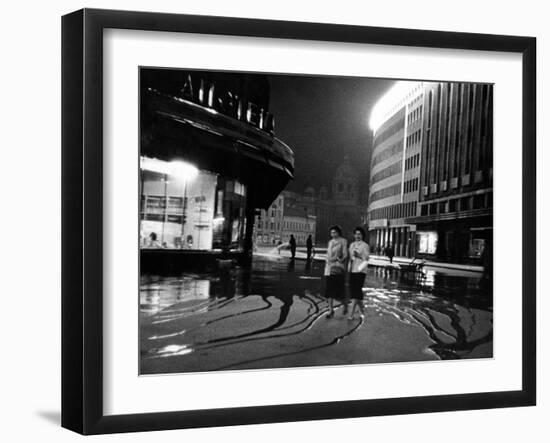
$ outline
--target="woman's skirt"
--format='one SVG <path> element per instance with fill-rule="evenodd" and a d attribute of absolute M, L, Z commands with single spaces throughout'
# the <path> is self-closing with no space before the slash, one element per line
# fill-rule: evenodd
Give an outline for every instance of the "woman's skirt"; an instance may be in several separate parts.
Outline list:
<path fill-rule="evenodd" d="M 325 295 L 327 298 L 331 298 L 339 300 L 344 300 L 346 295 L 345 290 L 345 275 L 344 273 L 336 275 L 330 275 L 326 276 L 326 290 Z"/>
<path fill-rule="evenodd" d="M 350 299 L 363 300 L 363 292 L 362 290 L 365 279 L 366 274 L 362 272 L 357 272 L 351 273 L 349 275 Z"/>

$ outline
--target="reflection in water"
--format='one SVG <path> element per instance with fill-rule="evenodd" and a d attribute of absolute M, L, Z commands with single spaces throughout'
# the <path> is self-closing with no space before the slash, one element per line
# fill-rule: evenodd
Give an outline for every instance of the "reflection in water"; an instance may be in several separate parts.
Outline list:
<path fill-rule="evenodd" d="M 487 297 L 475 291 L 475 287 L 463 281 L 463 285 L 440 287 L 436 285 L 437 290 L 429 292 L 422 290 L 405 289 L 392 282 L 381 288 L 369 286 L 364 289 L 366 293 L 366 307 L 381 315 L 388 314 L 407 324 L 420 326 L 428 335 L 434 343 L 429 348 L 442 359 L 453 359 L 465 357 L 478 346 L 492 341 L 492 315 L 480 315 L 477 311 L 490 313 L 492 307 L 487 304 Z M 473 339 L 472 334 L 477 325 L 478 320 L 489 323 L 481 326 L 485 333 Z"/>
<path fill-rule="evenodd" d="M 288 263 L 288 264 L 287 268 L 288 272 L 293 272 L 295 269 L 295 261 L 294 259 L 290 259 Z"/>
<path fill-rule="evenodd" d="M 433 288 L 435 283 L 435 278 L 436 272 L 432 269 L 428 269 L 423 272 L 424 278 L 424 283 L 425 285 Z"/>
<path fill-rule="evenodd" d="M 169 345 L 162 348 L 156 350 L 156 355 L 161 358 L 179 356 L 189 354 L 194 350 L 185 345 Z"/>
<path fill-rule="evenodd" d="M 245 269 L 230 263 L 221 264 L 215 274 L 185 274 L 169 277 L 146 275 L 141 277 L 140 308 L 142 320 L 147 319 L 153 331 L 145 336 L 147 343 L 159 343 L 141 351 L 144 358 L 160 358 L 179 356 L 253 342 L 303 336 L 315 326 L 321 331 L 327 307 L 323 294 L 323 262 L 290 261 L 255 257 L 252 269 Z M 223 369 L 283 356 L 288 356 L 335 345 L 359 331 L 371 316 L 390 316 L 405 324 L 421 328 L 433 343 L 426 351 L 444 359 L 467 358 L 476 347 L 492 341 L 492 295 L 478 278 L 445 274 L 430 269 L 425 276 L 412 276 L 378 267 L 369 268 L 364 287 L 367 317 L 343 323 L 345 328 L 329 336 L 320 335 L 317 342 L 296 350 L 285 351 L 276 347 L 260 356 L 238 355 L 236 361 L 214 369 Z M 231 326 L 235 320 L 248 327 L 237 331 Z M 253 321 L 260 312 L 271 312 L 259 322 Z M 161 333 L 153 327 L 163 327 Z"/>
<path fill-rule="evenodd" d="M 142 277 L 140 283 L 140 310 L 142 314 L 151 315 L 156 314 L 165 308 L 181 301 L 204 300 L 209 298 L 211 281 L 194 275 L 189 275 L 178 278 L 164 278 L 149 276 Z"/>

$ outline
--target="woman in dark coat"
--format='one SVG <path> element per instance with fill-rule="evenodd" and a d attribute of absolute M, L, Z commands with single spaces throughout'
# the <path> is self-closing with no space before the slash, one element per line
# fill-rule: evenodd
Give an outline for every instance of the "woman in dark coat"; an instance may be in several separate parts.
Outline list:
<path fill-rule="evenodd" d="M 389 259 L 391 265 L 393 262 L 394 253 L 393 246 L 391 246 L 391 245 L 386 248 L 386 254 Z"/>
<path fill-rule="evenodd" d="M 344 306 L 344 314 L 347 314 L 347 302 L 345 288 L 345 275 L 348 255 L 347 240 L 342 237 L 342 229 L 338 226 L 332 226 L 329 230 L 331 239 L 328 244 L 326 256 L 326 262 L 324 274 L 326 278 L 326 295 L 329 305 L 329 312 L 326 318 L 332 318 L 334 313 L 334 299 L 341 301 Z"/>

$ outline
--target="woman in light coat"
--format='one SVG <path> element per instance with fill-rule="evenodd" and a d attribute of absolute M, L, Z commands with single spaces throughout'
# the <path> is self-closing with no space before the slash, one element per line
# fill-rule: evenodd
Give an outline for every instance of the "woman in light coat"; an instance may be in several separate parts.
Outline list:
<path fill-rule="evenodd" d="M 326 278 L 326 292 L 325 294 L 329 304 L 329 312 L 326 318 L 331 319 L 334 314 L 334 300 L 340 301 L 344 306 L 344 316 L 347 312 L 347 301 L 345 287 L 345 276 L 347 265 L 348 251 L 346 239 L 342 237 L 342 229 L 338 226 L 332 226 L 329 230 L 331 239 L 328 244 L 326 256 L 326 261 L 324 274 Z"/>

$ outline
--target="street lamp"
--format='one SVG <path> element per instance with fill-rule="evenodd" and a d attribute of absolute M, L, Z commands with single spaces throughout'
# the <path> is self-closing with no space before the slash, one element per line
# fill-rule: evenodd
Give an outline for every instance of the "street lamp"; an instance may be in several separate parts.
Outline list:
<path fill-rule="evenodd" d="M 184 161 L 178 160 L 170 161 L 170 162 L 149 157 L 141 156 L 140 161 L 141 170 L 147 170 L 149 171 L 172 176 L 177 180 L 191 180 L 195 178 L 199 170 L 193 165 Z"/>
<path fill-rule="evenodd" d="M 171 175 L 173 175 L 177 180 L 181 180 L 185 182 L 192 181 L 198 174 L 199 170 L 193 165 L 183 161 L 177 160 L 169 163 L 169 167 L 171 171 Z"/>

